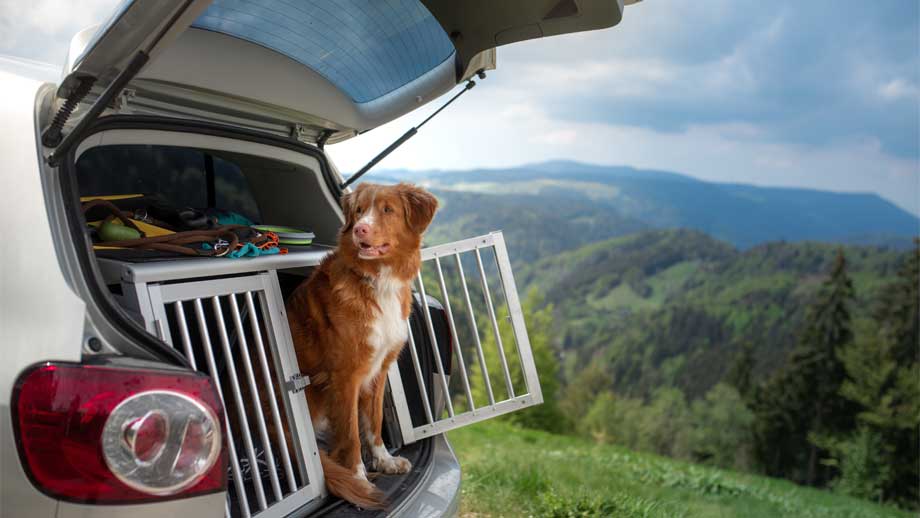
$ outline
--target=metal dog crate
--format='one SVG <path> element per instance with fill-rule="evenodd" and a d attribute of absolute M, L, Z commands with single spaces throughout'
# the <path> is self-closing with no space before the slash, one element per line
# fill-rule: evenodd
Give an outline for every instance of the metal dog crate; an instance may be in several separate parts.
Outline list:
<path fill-rule="evenodd" d="M 320 246 L 297 253 L 240 260 L 220 259 L 192 259 L 147 263 L 130 263 L 101 258 L 99 262 L 106 284 L 120 286 L 118 300 L 143 322 L 147 330 L 175 348 L 187 358 L 193 368 L 209 374 L 214 381 L 225 408 L 230 464 L 226 516 L 283 517 L 314 502 L 325 493 L 321 463 L 304 392 L 309 380 L 300 374 L 285 313 L 284 302 L 275 272 L 277 268 L 298 268 L 316 265 L 331 250 Z"/>
<path fill-rule="evenodd" d="M 309 381 L 299 373 L 276 271 L 315 267 L 332 249 L 315 246 L 280 255 L 235 260 L 214 258 L 134 263 L 100 258 L 98 262 L 103 278 L 119 301 L 145 328 L 184 355 L 194 368 L 213 376 L 226 410 L 230 459 L 227 516 L 276 517 L 318 503 L 325 490 L 316 440 L 303 390 Z M 407 350 L 415 379 L 404 382 L 396 361 L 388 373 L 389 391 L 404 444 L 543 402 L 540 387 L 502 233 L 497 232 L 482 236 L 422 250 L 423 266 L 434 269 L 442 302 L 454 338 L 451 344 L 439 344 L 429 311 L 423 311 L 422 336 L 410 330 Z M 477 406 L 473 396 L 474 382 L 464 356 L 464 348 L 475 357 L 487 399 Z M 461 384 L 452 389 L 440 350 L 450 349 L 446 360 L 455 362 Z M 419 361 L 426 343 L 432 348 L 435 371 L 426 376 Z M 474 272 L 476 296 L 471 296 L 463 261 Z M 504 390 L 493 390 L 490 368 L 499 370 Z M 427 300 L 423 275 L 420 271 L 415 286 L 422 300 Z M 422 402 L 421 415 L 413 415 L 407 396 L 414 390 L 411 400 Z M 507 319 L 497 318 L 497 294 L 503 297 Z M 508 350 L 502 332 L 512 328 L 515 347 Z M 467 344 L 458 339 L 458 323 L 466 325 Z M 498 277 L 501 290 L 492 292 L 488 277 Z M 523 390 L 515 390 L 513 372 L 524 384 Z M 456 320 L 452 302 L 460 303 Z M 482 340 L 491 332 L 490 347 Z M 509 351 L 516 354 L 517 361 L 509 361 Z M 490 366 L 486 357 L 499 359 Z M 449 294 L 448 283 L 456 290 Z M 494 261 L 483 258 L 490 253 Z"/>

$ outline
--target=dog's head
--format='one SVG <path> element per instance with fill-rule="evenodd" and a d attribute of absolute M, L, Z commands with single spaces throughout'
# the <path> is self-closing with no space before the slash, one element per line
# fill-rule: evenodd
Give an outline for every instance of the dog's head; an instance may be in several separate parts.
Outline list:
<path fill-rule="evenodd" d="M 432 220 L 438 205 L 437 199 L 424 189 L 405 183 L 390 186 L 362 183 L 354 191 L 342 197 L 342 207 L 346 221 L 339 238 L 339 246 L 346 253 L 360 260 L 388 263 L 406 258 L 408 254 L 416 254 L 421 244 L 421 236 Z"/>

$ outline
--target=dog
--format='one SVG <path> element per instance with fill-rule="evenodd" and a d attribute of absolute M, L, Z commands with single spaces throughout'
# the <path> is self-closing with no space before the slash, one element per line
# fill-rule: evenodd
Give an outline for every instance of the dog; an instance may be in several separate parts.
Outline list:
<path fill-rule="evenodd" d="M 362 184 L 341 199 L 345 222 L 338 237 L 338 246 L 290 296 L 286 305 L 295 350 L 300 367 L 311 379 L 306 394 L 314 429 L 324 444 L 321 459 L 327 487 L 331 493 L 362 508 L 379 509 L 385 505 L 382 493 L 368 480 L 361 449 L 368 455 L 370 471 L 389 474 L 407 473 L 412 467 L 406 458 L 390 455 L 382 440 L 383 400 L 388 369 L 401 352 L 408 338 L 407 320 L 411 309 L 411 283 L 419 271 L 421 240 L 438 207 L 437 199 L 424 189 L 404 182 L 393 186 Z"/>

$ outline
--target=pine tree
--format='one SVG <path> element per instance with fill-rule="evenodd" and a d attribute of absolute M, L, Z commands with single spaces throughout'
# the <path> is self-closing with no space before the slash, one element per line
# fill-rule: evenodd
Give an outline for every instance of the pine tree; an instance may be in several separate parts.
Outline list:
<path fill-rule="evenodd" d="M 819 462 L 824 454 L 815 438 L 840 435 L 853 429 L 854 404 L 839 394 L 845 375 L 845 370 L 837 351 L 852 340 L 851 320 L 849 308 L 854 296 L 852 282 L 847 274 L 845 258 L 841 249 L 835 258 L 829 277 L 823 284 L 805 319 L 805 325 L 784 369 L 777 373 L 756 395 L 754 406 L 758 417 L 755 426 L 758 456 L 769 474 L 780 475 L 811 485 L 822 485 L 829 481 L 832 474 L 827 467 L 819 472 Z"/>
<path fill-rule="evenodd" d="M 724 381 L 736 389 L 743 399 L 747 400 L 750 397 L 752 389 L 752 374 L 755 364 L 755 360 L 753 352 L 753 343 L 746 342 L 742 345 L 741 349 L 735 356 L 731 366 L 725 376 Z"/>
<path fill-rule="evenodd" d="M 880 307 L 876 315 L 878 327 L 864 330 L 856 341 L 840 351 L 840 359 L 845 366 L 846 378 L 841 387 L 840 394 L 857 405 L 861 432 L 835 441 L 838 446 L 834 460 L 842 468 L 840 488 L 865 492 L 865 488 L 878 488 L 878 497 L 915 507 L 919 507 L 917 482 L 920 478 L 920 449 L 920 364 L 917 357 L 920 322 L 920 240 L 899 273 L 898 279 L 885 289 Z M 868 454 L 876 455 L 885 466 L 885 470 L 866 470 L 861 467 Z M 878 444 L 878 452 L 864 451 L 866 444 Z M 867 442 L 866 437 L 879 439 Z"/>

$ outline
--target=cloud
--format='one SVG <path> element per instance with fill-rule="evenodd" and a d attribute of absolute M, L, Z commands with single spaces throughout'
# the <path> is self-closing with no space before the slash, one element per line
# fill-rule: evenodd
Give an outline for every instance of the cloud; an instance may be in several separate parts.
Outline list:
<path fill-rule="evenodd" d="M 379 164 L 377 168 L 438 169 L 463 169 L 481 167 L 505 167 L 562 158 L 600 164 L 631 165 L 639 168 L 676 171 L 709 181 L 809 188 L 842 192 L 875 192 L 916 214 L 920 214 L 920 178 L 917 161 L 887 154 L 878 140 L 870 138 L 837 141 L 821 146 L 780 142 L 761 138 L 770 130 L 752 123 L 694 124 L 673 133 L 646 127 L 590 121 L 561 120 L 539 105 L 523 101 L 521 92 L 493 89 L 486 83 L 476 89 L 478 97 L 468 97 L 439 115 L 414 138 Z M 427 107 L 424 113 L 411 115 L 351 140 L 326 148 L 342 171 L 355 171 L 435 107 Z"/>
<path fill-rule="evenodd" d="M 920 100 L 920 88 L 914 83 L 901 78 L 897 78 L 880 85 L 878 91 L 879 96 L 887 100 L 899 100 L 904 99 L 914 101 Z"/>

